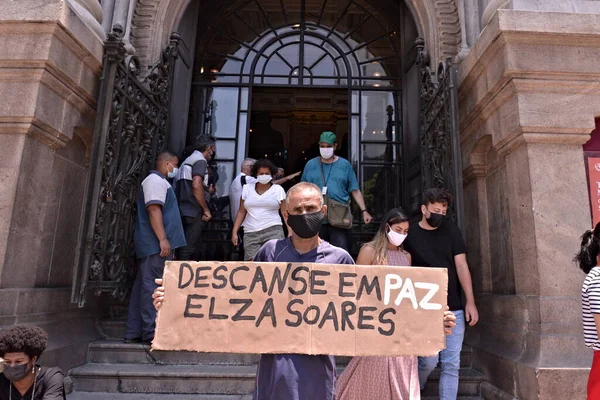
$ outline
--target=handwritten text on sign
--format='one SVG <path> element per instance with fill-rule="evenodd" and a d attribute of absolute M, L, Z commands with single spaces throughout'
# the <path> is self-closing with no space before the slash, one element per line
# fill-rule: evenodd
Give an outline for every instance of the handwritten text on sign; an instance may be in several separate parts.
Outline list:
<path fill-rule="evenodd" d="M 444 347 L 443 312 L 446 308 L 447 276 L 445 269 L 407 267 L 269 263 L 167 262 L 164 275 L 165 299 L 157 318 L 157 327 L 153 348 L 163 350 L 189 350 L 211 352 L 256 353 L 285 353 L 355 355 L 433 355 Z"/>

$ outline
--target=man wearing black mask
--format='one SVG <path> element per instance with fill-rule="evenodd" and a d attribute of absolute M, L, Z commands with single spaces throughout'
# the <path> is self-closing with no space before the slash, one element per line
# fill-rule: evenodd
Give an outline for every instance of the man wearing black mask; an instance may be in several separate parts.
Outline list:
<path fill-rule="evenodd" d="M 471 326 L 475 325 L 479 318 L 474 299 L 471 276 L 466 258 L 466 248 L 461 231 L 454 223 L 446 219 L 447 210 L 453 197 L 444 189 L 429 189 L 424 193 L 421 207 L 422 219 L 417 223 L 410 226 L 408 236 L 404 243 L 405 249 L 412 255 L 412 266 L 448 268 L 448 307 L 456 316 L 456 326 L 453 330 L 452 334 L 446 337 L 446 348 L 437 355 L 432 357 L 419 357 L 419 378 L 422 390 L 429 375 L 441 360 L 442 370 L 439 383 L 441 400 L 456 400 L 458 387 L 460 359 L 465 330 L 465 320 Z M 466 300 L 466 305 L 462 306 L 461 287 L 465 294 Z"/>
<path fill-rule="evenodd" d="M 302 182 L 294 186 L 288 191 L 286 201 L 287 209 L 284 216 L 293 232 L 291 236 L 284 239 L 274 239 L 265 243 L 255 256 L 254 261 L 265 262 L 343 264 L 354 264 L 353 258 L 344 250 L 334 246 L 319 238 L 319 233 L 327 208 L 324 204 L 321 189 L 312 183 Z M 274 354 L 262 354 L 259 362 L 254 400 L 277 400 L 334 399 L 336 370 L 334 358 L 328 355 Z M 160 287 L 153 293 L 154 305 L 158 309 L 164 299 L 164 288 Z M 155 282 L 161 286 L 162 279 Z"/>

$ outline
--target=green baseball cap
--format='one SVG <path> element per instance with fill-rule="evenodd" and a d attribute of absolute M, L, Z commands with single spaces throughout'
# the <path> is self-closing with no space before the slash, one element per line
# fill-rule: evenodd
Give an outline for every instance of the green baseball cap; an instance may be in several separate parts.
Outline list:
<path fill-rule="evenodd" d="M 319 143 L 323 143 L 321 142 L 327 143 L 331 145 L 334 145 L 336 142 L 336 136 L 333 132 L 329 131 L 326 131 L 322 133 L 319 140 Z"/>

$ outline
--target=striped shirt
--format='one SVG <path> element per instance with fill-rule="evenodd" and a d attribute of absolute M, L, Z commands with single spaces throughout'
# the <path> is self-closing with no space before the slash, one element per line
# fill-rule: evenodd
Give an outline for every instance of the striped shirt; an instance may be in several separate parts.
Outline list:
<path fill-rule="evenodd" d="M 583 319 L 584 337 L 586 346 L 590 347 L 594 350 L 600 350 L 600 342 L 598 339 L 598 333 L 594 318 L 594 314 L 600 314 L 600 266 L 595 266 L 588 274 L 583 284 L 582 291 L 582 313 Z"/>

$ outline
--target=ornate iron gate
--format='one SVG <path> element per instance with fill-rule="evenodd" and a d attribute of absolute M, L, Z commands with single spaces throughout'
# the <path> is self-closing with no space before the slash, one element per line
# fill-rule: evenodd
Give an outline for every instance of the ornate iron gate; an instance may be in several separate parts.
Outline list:
<path fill-rule="evenodd" d="M 429 59 L 423 39 L 417 39 L 417 45 L 421 82 L 420 102 L 420 148 L 422 187 L 423 191 L 430 188 L 447 188 L 455 197 L 455 201 L 447 212 L 462 230 L 464 226 L 462 180 L 462 167 L 458 113 L 457 70 L 450 58 L 439 64 L 437 71 L 433 71 L 429 65 Z"/>
<path fill-rule="evenodd" d="M 93 289 L 95 294 L 108 293 L 118 299 L 124 299 L 136 269 L 133 247 L 133 232 L 137 194 L 141 181 L 153 166 L 158 153 L 165 148 L 168 137 L 169 102 L 175 63 L 178 57 L 179 34 L 173 33 L 158 62 L 150 67 L 146 73 L 142 75 L 139 60 L 134 56 L 127 56 L 122 38 L 123 28 L 116 24 L 105 43 L 105 50 L 93 144 L 84 209 L 81 218 L 78 249 L 72 291 L 72 301 L 81 307 L 85 304 L 88 288 Z"/>

